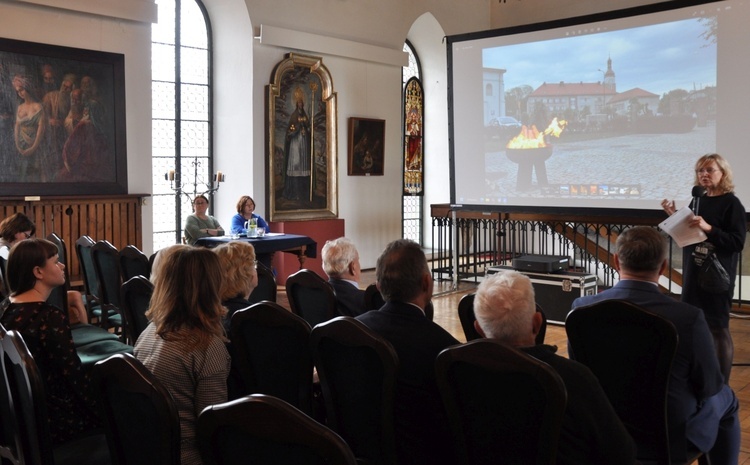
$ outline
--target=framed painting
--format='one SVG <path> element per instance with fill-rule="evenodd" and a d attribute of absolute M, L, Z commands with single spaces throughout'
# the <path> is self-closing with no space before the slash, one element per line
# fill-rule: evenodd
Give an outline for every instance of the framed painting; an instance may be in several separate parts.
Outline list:
<path fill-rule="evenodd" d="M 353 117 L 349 119 L 348 138 L 348 175 L 367 176 L 373 175 L 382 176 L 384 172 L 385 120 L 360 118 Z"/>
<path fill-rule="evenodd" d="M 272 74 L 272 83 L 267 86 L 267 171 L 267 192 L 269 219 L 275 221 L 300 220 L 334 218 L 338 216 L 337 197 L 337 103 L 330 73 L 322 62 L 323 58 L 289 53 L 275 68 Z"/>
<path fill-rule="evenodd" d="M 127 170 L 125 107 L 124 55 L 6 39 L 0 39 L 0 167 L 0 195 L 13 196 L 127 194 Z"/>

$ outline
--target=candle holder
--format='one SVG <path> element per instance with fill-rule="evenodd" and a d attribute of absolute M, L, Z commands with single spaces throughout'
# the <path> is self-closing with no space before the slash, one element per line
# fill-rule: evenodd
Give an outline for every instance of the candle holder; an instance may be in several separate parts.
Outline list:
<path fill-rule="evenodd" d="M 184 186 L 181 182 L 179 174 L 174 170 L 169 170 L 165 175 L 165 180 L 170 181 L 170 188 L 177 193 L 184 195 L 193 201 L 199 195 L 210 195 L 219 190 L 221 183 L 225 181 L 225 175 L 220 171 L 214 174 L 208 182 L 201 180 L 199 181 L 198 169 L 201 164 L 200 160 L 194 159 L 192 163 L 194 169 L 192 186 L 193 188 L 192 193 L 184 189 Z M 199 191 L 199 185 L 207 188 L 203 191 Z"/>

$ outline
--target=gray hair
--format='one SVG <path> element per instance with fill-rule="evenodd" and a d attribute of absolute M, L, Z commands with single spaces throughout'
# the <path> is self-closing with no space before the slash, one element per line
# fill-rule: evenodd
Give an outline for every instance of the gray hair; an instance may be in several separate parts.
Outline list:
<path fill-rule="evenodd" d="M 511 344 L 531 331 L 533 317 L 536 311 L 534 290 L 528 277 L 516 271 L 507 271 L 488 276 L 478 287 L 474 301 L 474 312 L 479 325 L 487 337 L 504 343 Z"/>
<path fill-rule="evenodd" d="M 345 237 L 341 237 L 336 239 L 327 241 L 321 251 L 324 272 L 330 277 L 338 277 L 346 273 L 350 264 L 359 258 L 358 252 L 353 242 L 349 239 Z"/>

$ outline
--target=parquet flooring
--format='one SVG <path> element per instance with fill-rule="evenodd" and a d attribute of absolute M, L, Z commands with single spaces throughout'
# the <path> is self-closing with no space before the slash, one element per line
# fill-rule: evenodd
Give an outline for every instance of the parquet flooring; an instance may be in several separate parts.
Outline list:
<path fill-rule="evenodd" d="M 742 441 L 738 465 L 750 465 L 750 314 L 738 314 L 730 320 L 730 330 L 733 337 L 735 348 L 734 365 L 730 379 L 730 384 L 738 397 L 740 404 L 741 437 Z M 452 283 L 444 281 L 436 281 L 433 299 L 433 303 L 435 311 L 434 320 L 460 341 L 465 342 L 465 337 L 458 318 L 457 311 L 458 303 L 461 297 L 475 289 L 475 285 L 471 283 L 459 283 L 457 291 L 452 289 Z M 567 356 L 567 339 L 563 326 L 550 324 L 547 328 L 546 343 L 557 346 L 559 355 Z M 362 288 L 374 281 L 374 272 L 370 270 L 365 270 L 362 275 L 360 283 Z M 279 288 L 278 303 L 287 308 L 289 307 L 283 287 Z"/>

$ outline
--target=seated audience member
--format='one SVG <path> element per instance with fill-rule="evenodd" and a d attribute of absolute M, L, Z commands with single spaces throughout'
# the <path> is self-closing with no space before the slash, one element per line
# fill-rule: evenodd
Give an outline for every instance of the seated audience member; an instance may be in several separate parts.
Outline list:
<path fill-rule="evenodd" d="M 224 317 L 223 322 L 225 329 L 229 332 L 231 316 L 238 310 L 245 308 L 251 305 L 248 298 L 258 284 L 257 265 L 254 247 L 247 242 L 233 241 L 219 246 L 212 250 L 218 255 L 224 275 L 220 296 L 223 306 L 227 308 L 228 312 Z"/>
<path fill-rule="evenodd" d="M 254 212 L 256 206 L 254 200 L 249 196 L 245 195 L 241 196 L 237 204 L 237 214 L 232 217 L 230 229 L 232 233 L 247 234 L 247 230 L 245 227 L 245 222 L 251 219 L 255 219 L 257 224 L 257 228 L 262 228 L 266 233 L 270 232 L 270 228 L 264 219 L 259 215 Z"/>
<path fill-rule="evenodd" d="M 23 240 L 34 236 L 36 229 L 35 225 L 32 220 L 22 213 L 17 212 L 0 222 L 0 257 L 8 259 L 10 248 L 15 244 Z"/>
<path fill-rule="evenodd" d="M 451 464 L 455 463 L 446 416 L 436 383 L 435 368 L 435 359 L 442 349 L 460 343 L 441 327 L 427 318 L 423 310 L 431 300 L 433 289 L 433 280 L 425 255 L 418 244 L 410 240 L 400 239 L 388 244 L 376 263 L 376 277 L 377 285 L 386 302 L 382 308 L 361 314 L 357 319 L 391 343 L 397 353 L 399 360 L 394 410 L 394 417 L 398 462 L 404 464 Z"/>
<path fill-rule="evenodd" d="M 548 345 L 536 345 L 535 340 L 542 323 L 542 315 L 536 311 L 534 290 L 528 277 L 513 270 L 488 276 L 479 286 L 474 299 L 475 325 L 478 332 L 485 337 L 496 340 L 519 349 L 551 366 L 561 377 L 566 387 L 567 402 L 558 445 L 557 464 L 635 464 L 635 447 L 632 439 L 611 405 L 593 373 L 584 365 L 555 354 L 556 347 Z"/>
<path fill-rule="evenodd" d="M 675 325 L 679 339 L 677 350 L 670 377 L 667 419 L 671 431 L 685 431 L 687 439 L 700 450 L 707 453 L 712 465 L 737 464 L 740 444 L 740 428 L 738 418 L 738 401 L 733 391 L 724 381 L 714 347 L 713 339 L 702 310 L 689 304 L 677 301 L 660 292 L 658 286 L 659 277 L 668 268 L 666 239 L 655 229 L 648 227 L 634 227 L 623 232 L 617 239 L 614 260 L 615 267 L 620 275 L 620 281 L 613 287 L 596 295 L 578 298 L 573 303 L 573 308 L 611 299 L 626 300 L 665 318 Z"/>
<path fill-rule="evenodd" d="M 222 227 L 214 217 L 207 214 L 209 203 L 208 198 L 204 195 L 198 195 L 193 202 L 193 207 L 194 213 L 187 217 L 184 230 L 186 242 L 193 246 L 197 240 L 203 237 L 216 236 L 220 236 L 224 235 L 224 231 Z"/>
<path fill-rule="evenodd" d="M 332 285 L 336 296 L 338 314 L 356 317 L 366 311 L 364 296 L 365 292 L 359 288 L 359 282 L 361 271 L 358 252 L 352 241 L 344 237 L 327 241 L 322 250 L 323 269 L 329 278 L 328 282 Z"/>
<path fill-rule="evenodd" d="M 10 249 L 16 244 L 33 236 L 37 230 L 32 220 L 22 213 L 18 212 L 3 220 L 0 224 L 0 255 L 7 260 Z M 69 324 L 88 323 L 88 315 L 83 300 L 82 293 L 72 290 L 67 291 L 68 309 Z"/>
<path fill-rule="evenodd" d="M 7 266 L 9 286 L 11 290 L 10 303 L 0 319 L 0 323 L 8 330 L 16 330 L 21 334 L 38 367 L 44 382 L 48 415 L 48 423 L 53 443 L 60 444 L 82 433 L 101 427 L 95 393 L 89 375 L 83 368 L 74 346 L 70 328 L 62 311 L 46 302 L 53 289 L 65 283 L 64 265 L 58 261 L 58 249 L 53 243 L 44 239 L 31 238 L 20 242 L 13 247 L 10 253 Z"/>
<path fill-rule="evenodd" d="M 225 311 L 219 298 L 223 274 L 218 256 L 212 250 L 179 245 L 160 252 L 153 293 L 147 314 L 150 323 L 137 340 L 134 351 L 135 356 L 162 382 L 172 395 L 179 411 L 181 432 L 181 465 L 202 464 L 196 442 L 196 420 L 199 413 L 207 406 L 227 401 L 227 379 L 230 368 L 230 357 L 225 345 L 226 341 L 222 320 Z"/>

